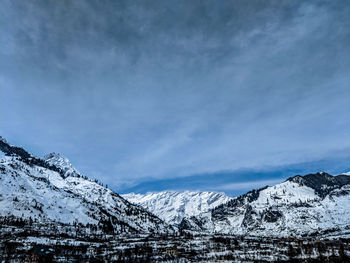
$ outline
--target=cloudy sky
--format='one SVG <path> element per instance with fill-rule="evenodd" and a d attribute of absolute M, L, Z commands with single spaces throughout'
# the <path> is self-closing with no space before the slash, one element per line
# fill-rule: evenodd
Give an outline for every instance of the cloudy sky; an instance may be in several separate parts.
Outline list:
<path fill-rule="evenodd" d="M 289 171 L 309 172 L 319 169 L 339 172 L 350 167 L 350 1 L 240 0 L 228 1 L 182 0 L 178 1 L 46 0 L 3 0 L 0 6 L 0 134 L 12 143 L 20 145 L 39 156 L 55 151 L 67 156 L 82 173 L 106 183 L 118 190 L 132 189 L 136 191 L 159 190 L 170 188 L 189 189 L 213 189 L 225 191 L 253 187 L 260 184 L 278 181 Z"/>

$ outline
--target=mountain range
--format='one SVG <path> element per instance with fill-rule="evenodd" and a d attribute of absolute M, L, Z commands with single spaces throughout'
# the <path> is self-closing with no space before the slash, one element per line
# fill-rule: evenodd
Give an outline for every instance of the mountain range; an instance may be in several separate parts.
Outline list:
<path fill-rule="evenodd" d="M 0 136 L 0 220 L 33 220 L 37 222 L 53 224 L 92 226 L 95 232 L 119 234 L 174 234 L 178 230 L 190 233 L 203 234 L 220 234 L 254 236 L 274 236 L 278 237 L 295 236 L 350 236 L 350 172 L 334 176 L 324 172 L 292 177 L 277 185 L 264 187 L 234 198 L 221 193 L 193 191 L 165 191 L 156 193 L 138 194 L 133 193 L 121 195 L 82 174 L 72 165 L 68 159 L 56 153 L 49 154 L 42 158 L 38 158 L 20 147 L 13 146 Z"/>

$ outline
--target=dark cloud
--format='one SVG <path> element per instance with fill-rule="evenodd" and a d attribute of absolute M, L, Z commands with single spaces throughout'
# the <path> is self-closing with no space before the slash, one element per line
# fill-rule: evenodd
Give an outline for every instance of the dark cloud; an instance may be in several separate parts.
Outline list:
<path fill-rule="evenodd" d="M 340 1 L 176 1 L 16 1 L 4 0 L 0 13 L 0 85 L 2 98 L 0 132 L 11 141 L 27 144 L 39 154 L 52 150 L 61 152 L 69 157 L 86 173 L 114 184 L 124 183 L 128 179 L 137 180 L 148 177 L 173 177 L 212 171 L 287 164 L 321 159 L 350 147 L 347 131 L 350 127 L 350 74 L 350 1 Z"/>

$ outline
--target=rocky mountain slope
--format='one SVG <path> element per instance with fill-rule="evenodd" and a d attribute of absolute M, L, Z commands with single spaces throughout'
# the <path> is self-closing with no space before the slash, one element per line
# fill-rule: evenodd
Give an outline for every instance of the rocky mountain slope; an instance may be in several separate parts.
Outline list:
<path fill-rule="evenodd" d="M 284 182 L 273 186 L 251 191 L 196 217 L 185 218 L 180 224 L 180 228 L 184 230 L 197 231 L 211 233 L 269 236 L 296 236 L 338 233 L 344 234 L 350 232 L 350 176 L 344 174 L 336 176 L 321 172 L 316 174 L 311 174 L 303 176 L 296 176 L 288 179 Z"/>
<path fill-rule="evenodd" d="M 48 164 L 57 167 L 61 169 L 63 174 L 63 177 L 74 176 L 80 175 L 80 172 L 75 169 L 68 159 L 64 157 L 57 153 L 51 153 L 43 157 L 43 160 Z"/>
<path fill-rule="evenodd" d="M 69 160 L 57 154 L 51 154 L 42 159 L 35 157 L 19 147 L 12 146 L 0 137 L 0 217 L 4 220 L 8 218 L 17 218 L 23 220 L 34 220 L 38 222 L 43 222 L 69 224 L 93 225 L 97 229 L 112 233 L 163 233 L 174 232 L 173 228 L 157 217 L 140 206 L 132 204 L 113 191 L 82 175 L 70 164 Z"/>
<path fill-rule="evenodd" d="M 194 191 L 185 191 L 181 192 L 171 191 L 162 191 L 164 192 L 141 194 L 137 194 L 133 193 L 121 195 L 132 203 L 138 204 L 145 208 L 170 224 L 178 225 L 185 216 L 195 216 L 207 211 L 210 209 L 227 202 L 233 198 L 227 196 L 223 193 Z"/>

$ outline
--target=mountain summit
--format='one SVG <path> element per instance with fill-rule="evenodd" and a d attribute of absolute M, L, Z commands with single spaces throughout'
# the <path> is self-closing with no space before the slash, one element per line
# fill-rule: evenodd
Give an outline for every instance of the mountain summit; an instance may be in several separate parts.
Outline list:
<path fill-rule="evenodd" d="M 50 165 L 55 166 L 62 170 L 64 173 L 64 177 L 72 176 L 76 175 L 80 175 L 80 174 L 67 158 L 64 157 L 57 153 L 51 153 L 49 154 L 44 156 L 43 160 Z"/>
<path fill-rule="evenodd" d="M 294 182 L 299 184 L 301 186 L 306 186 L 311 188 L 314 189 L 316 194 L 323 198 L 328 194 L 334 189 L 340 188 L 345 185 L 350 183 L 350 176 L 343 174 L 335 176 L 333 176 L 325 172 L 319 172 L 315 174 L 310 174 L 303 176 L 298 175 L 288 179 L 288 181 Z"/>

